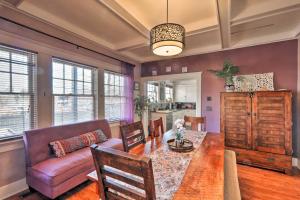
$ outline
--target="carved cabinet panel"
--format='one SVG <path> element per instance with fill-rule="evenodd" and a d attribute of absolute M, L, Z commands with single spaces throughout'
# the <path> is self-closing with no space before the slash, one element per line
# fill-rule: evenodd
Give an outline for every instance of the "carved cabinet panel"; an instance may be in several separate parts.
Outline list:
<path fill-rule="evenodd" d="M 228 149 L 236 150 L 237 158 L 238 162 L 251 165 L 278 170 L 288 172 L 291 167 L 292 143 L 292 110 L 291 101 L 292 95 L 290 91 L 270 91 L 266 92 L 258 92 L 248 93 L 244 92 L 222 93 L 221 96 L 221 132 L 223 132 L 225 136 L 225 144 Z"/>

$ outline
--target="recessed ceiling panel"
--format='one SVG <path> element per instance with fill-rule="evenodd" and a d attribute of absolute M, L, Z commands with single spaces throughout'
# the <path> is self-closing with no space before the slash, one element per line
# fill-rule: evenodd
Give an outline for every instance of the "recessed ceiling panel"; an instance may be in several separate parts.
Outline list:
<path fill-rule="evenodd" d="M 257 42 L 262 40 L 261 37 L 265 40 L 264 42 L 280 40 L 287 37 L 287 36 L 291 38 L 295 36 L 296 30 L 300 23 L 300 11 L 295 11 L 293 12 L 287 13 L 268 17 L 261 19 L 241 24 L 233 26 L 231 29 L 231 34 L 233 43 L 238 44 L 236 43 L 242 42 L 247 40 L 250 41 L 254 41 L 257 37 Z"/>
<path fill-rule="evenodd" d="M 123 21 L 102 4 L 95 0 L 25 0 L 18 8 L 44 20 L 61 27 L 67 30 L 83 36 L 89 39 L 99 42 L 105 42 L 112 47 L 121 42 L 137 39 L 142 37 L 137 31 Z"/>
<path fill-rule="evenodd" d="M 214 0 L 169 0 L 169 22 L 178 23 L 186 27 L 187 31 L 191 31 L 195 29 L 199 29 L 201 27 L 205 27 L 218 24 L 217 17 L 216 4 Z M 150 29 L 156 25 L 166 22 L 167 10 L 167 0 L 116 0 L 116 2 L 129 12 L 133 16 L 141 23 L 146 27 Z"/>

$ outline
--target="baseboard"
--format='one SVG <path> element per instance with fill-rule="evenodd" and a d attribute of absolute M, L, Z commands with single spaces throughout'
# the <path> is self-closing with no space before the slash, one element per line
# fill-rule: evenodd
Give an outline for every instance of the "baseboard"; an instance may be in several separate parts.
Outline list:
<path fill-rule="evenodd" d="M 28 185 L 26 183 L 26 178 L 22 178 L 24 179 L 19 180 L 4 186 L 0 187 L 0 199 L 4 199 L 12 196 L 16 194 L 26 190 L 28 189 Z"/>
<path fill-rule="evenodd" d="M 300 160 L 298 158 L 294 158 L 293 156 L 292 161 L 292 166 L 294 167 L 298 167 L 296 168 L 300 169 Z"/>

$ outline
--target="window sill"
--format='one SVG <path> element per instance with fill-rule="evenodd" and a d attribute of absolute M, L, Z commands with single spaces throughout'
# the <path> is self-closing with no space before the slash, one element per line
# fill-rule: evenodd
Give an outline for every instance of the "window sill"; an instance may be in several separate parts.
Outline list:
<path fill-rule="evenodd" d="M 108 121 L 110 127 L 115 127 L 120 126 L 120 121 L 118 120 L 114 120 L 116 121 Z"/>
<path fill-rule="evenodd" d="M 15 135 L 17 136 L 6 137 L 0 138 L 0 146 L 1 144 L 1 143 L 10 142 L 17 140 L 22 140 L 23 142 L 23 135 Z"/>
<path fill-rule="evenodd" d="M 2 139 L 0 141 L 0 153 L 2 153 L 24 148 L 24 144 L 22 136 L 17 137 L 4 139 Z"/>

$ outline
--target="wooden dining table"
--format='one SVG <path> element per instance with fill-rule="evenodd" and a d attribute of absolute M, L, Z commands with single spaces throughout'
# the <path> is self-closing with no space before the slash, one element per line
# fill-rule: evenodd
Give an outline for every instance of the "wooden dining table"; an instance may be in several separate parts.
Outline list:
<path fill-rule="evenodd" d="M 223 134 L 218 133 L 214 133 L 208 132 L 199 148 L 195 150 L 195 152 L 183 178 L 182 182 L 179 188 L 175 194 L 173 200 L 224 200 L 224 138 Z M 166 143 L 172 137 L 172 133 L 173 132 L 169 131 L 165 133 L 164 132 L 163 137 L 148 138 L 147 142 L 136 147 L 130 150 L 130 154 L 141 155 L 148 155 Z M 95 171 L 89 174 L 88 173 L 88 178 L 93 181 L 97 181 L 97 175 Z"/>

